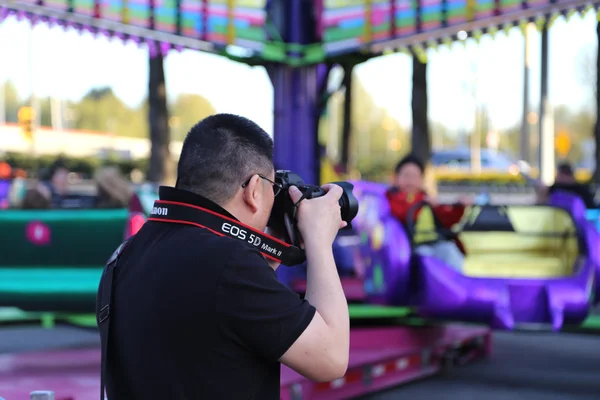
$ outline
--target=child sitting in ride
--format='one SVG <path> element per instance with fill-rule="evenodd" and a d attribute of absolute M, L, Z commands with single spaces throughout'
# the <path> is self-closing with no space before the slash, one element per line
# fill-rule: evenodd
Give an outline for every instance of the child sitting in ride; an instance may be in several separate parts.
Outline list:
<path fill-rule="evenodd" d="M 456 236 L 451 239 L 442 237 L 436 232 L 435 219 L 448 230 L 462 219 L 466 206 L 471 204 L 470 199 L 463 198 L 455 205 L 440 205 L 433 196 L 429 195 L 424 189 L 425 166 L 419 158 L 413 155 L 409 155 L 400 160 L 395 169 L 394 184 L 386 193 L 392 214 L 402 222 L 405 227 L 413 229 L 407 225 L 409 217 L 413 223 L 417 221 L 419 226 L 417 230 L 422 232 L 423 228 L 434 234 L 423 241 L 413 237 L 416 246 L 415 253 L 424 256 L 433 256 L 442 260 L 461 271 L 464 261 L 464 248 Z M 433 211 L 433 215 L 418 217 L 425 207 L 413 210 L 413 206 L 422 201 L 428 202 L 432 208 L 425 208 L 429 214 Z M 431 225 L 424 228 L 422 222 Z"/>

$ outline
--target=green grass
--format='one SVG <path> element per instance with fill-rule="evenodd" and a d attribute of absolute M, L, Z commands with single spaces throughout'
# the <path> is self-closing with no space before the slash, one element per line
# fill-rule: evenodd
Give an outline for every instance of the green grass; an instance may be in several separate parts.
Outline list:
<path fill-rule="evenodd" d="M 401 318 L 406 317 L 412 313 L 412 310 L 410 308 L 402 307 L 391 307 L 368 305 L 350 305 L 349 310 L 350 318 L 353 319 L 382 318 Z"/>
<path fill-rule="evenodd" d="M 53 328 L 56 322 L 63 322 L 87 328 L 96 328 L 96 318 L 94 314 L 82 314 L 76 315 L 55 313 L 27 312 L 14 308 L 0 308 L 0 324 L 6 323 L 15 324 L 24 324 L 39 321 L 41 326 L 45 328 Z M 422 325 L 427 322 L 414 316 L 412 308 L 400 307 L 390 307 L 371 305 L 349 305 L 350 319 L 364 321 L 370 319 L 376 320 L 393 319 L 400 319 L 408 325 Z M 576 330 L 581 330 L 600 331 L 600 316 L 595 315 L 590 317 Z M 566 331 L 570 331 L 572 327 L 567 327 Z"/>

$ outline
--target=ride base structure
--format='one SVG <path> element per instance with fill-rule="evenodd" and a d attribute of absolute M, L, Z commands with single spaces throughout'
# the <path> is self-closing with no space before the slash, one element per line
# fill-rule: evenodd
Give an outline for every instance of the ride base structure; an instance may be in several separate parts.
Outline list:
<path fill-rule="evenodd" d="M 332 382 L 318 383 L 310 381 L 284 366 L 281 373 L 281 400 L 324 399 L 334 400 L 362 395 L 433 375 L 445 368 L 466 363 L 476 358 L 489 355 L 491 350 L 491 336 L 489 328 L 457 325 L 354 327 L 351 332 L 351 352 L 349 369 L 344 377 Z M 0 355 L 0 395 L 8 399 L 26 398 L 31 391 L 42 389 L 55 391 L 56 400 L 96 400 L 99 392 L 100 352 L 99 348 L 85 348 Z"/>
<path fill-rule="evenodd" d="M 137 231 L 134 215 L 124 210 L 3 210 L 0 221 L 4 234 L 3 260 L 0 264 L 0 276 L 4 278 L 0 287 L 0 307 L 13 307 L 0 309 L 0 323 L 27 324 L 38 322 L 47 329 L 63 323 L 95 328 L 96 322 L 93 313 L 98 281 L 105 258 L 122 240 Z M 299 399 L 334 399 L 363 394 L 434 374 L 447 363 L 458 364 L 489 353 L 490 333 L 488 328 L 459 325 L 426 326 L 422 323 L 402 326 L 397 323 L 397 319 L 406 316 L 405 309 L 350 305 L 352 321 L 350 368 L 344 378 L 330 383 L 314 383 L 284 367 L 282 371 L 282 398 Z M 95 399 L 98 393 L 99 353 L 98 348 L 90 350 L 51 351 L 42 353 L 8 354 L 0 356 L 0 395 L 9 398 L 22 398 L 34 390 L 54 390 L 59 398 L 78 400 Z M 350 300 L 365 296 L 358 281 L 343 280 Z M 96 227 L 94 239 L 73 235 L 83 222 Z M 292 269 L 282 265 L 281 269 Z M 77 251 L 72 250 L 74 243 Z"/>

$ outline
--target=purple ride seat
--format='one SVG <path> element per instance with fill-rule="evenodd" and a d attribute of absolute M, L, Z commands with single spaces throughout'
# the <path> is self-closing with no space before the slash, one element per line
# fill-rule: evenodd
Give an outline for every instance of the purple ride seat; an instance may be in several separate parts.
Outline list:
<path fill-rule="evenodd" d="M 581 235 L 584 240 L 584 245 L 587 251 L 588 257 L 595 266 L 595 290 L 594 303 L 600 302 L 600 234 L 593 223 L 589 222 L 586 218 L 586 209 L 584 201 L 578 196 L 572 193 L 565 191 L 556 191 L 549 197 L 549 204 L 567 210 L 573 216 Z"/>
<path fill-rule="evenodd" d="M 385 193 L 388 187 L 384 184 L 358 181 L 352 181 L 354 188 L 354 193 L 359 203 L 359 212 L 352 224 L 355 231 L 360 237 L 359 251 L 361 260 L 365 270 L 358 273 L 363 276 L 364 286 L 368 302 L 373 304 L 392 305 L 408 305 L 410 296 L 411 280 L 410 264 L 411 256 L 411 247 L 409 239 L 403 226 L 392 214 Z"/>
<path fill-rule="evenodd" d="M 573 275 L 553 278 L 498 277 L 488 276 L 466 276 L 452 269 L 441 260 L 431 257 L 419 257 L 418 300 L 420 314 L 427 317 L 480 322 L 486 323 L 497 329 L 511 330 L 522 324 L 551 324 L 553 330 L 560 330 L 566 323 L 579 324 L 586 318 L 589 308 L 590 282 L 593 282 L 594 265 L 584 252 L 575 261 Z M 471 230 L 471 234 L 483 236 L 505 231 L 499 225 L 492 230 L 486 228 L 485 222 L 479 228 Z M 555 224 L 566 216 L 556 214 L 557 222 L 547 218 L 544 223 Z M 496 242 L 483 242 L 492 249 Z M 492 211 L 498 206 L 484 206 L 488 211 Z M 511 225 L 517 223 L 508 219 L 506 224 Z M 494 260 L 490 259 L 490 267 L 494 267 Z M 517 206 L 523 210 L 529 206 Z M 467 258 L 469 257 L 469 246 L 467 245 Z M 522 238 L 526 242 L 528 233 Z M 515 234 L 520 234 L 518 228 Z M 533 205 L 532 212 L 536 209 Z"/>

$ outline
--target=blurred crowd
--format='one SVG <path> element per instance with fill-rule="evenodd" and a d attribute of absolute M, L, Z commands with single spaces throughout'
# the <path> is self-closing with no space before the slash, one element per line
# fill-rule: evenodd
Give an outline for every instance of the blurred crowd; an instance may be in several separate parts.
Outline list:
<path fill-rule="evenodd" d="M 98 169 L 93 178 L 94 190 L 93 194 L 79 192 L 70 189 L 69 177 L 73 174 L 62 159 L 57 159 L 48 169 L 39 173 L 39 179 L 33 180 L 17 177 L 13 178 L 8 197 L 8 208 L 33 209 L 52 209 L 129 208 L 135 211 L 141 210 L 141 205 L 134 191 L 132 183 L 126 179 L 117 167 L 109 166 Z"/>

